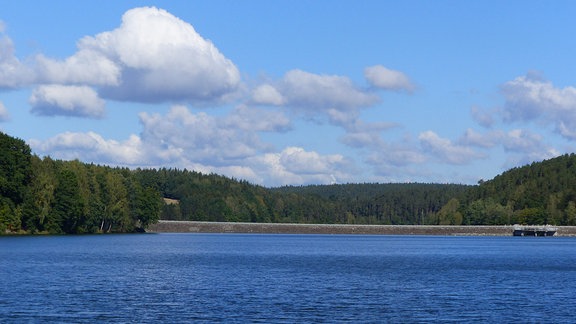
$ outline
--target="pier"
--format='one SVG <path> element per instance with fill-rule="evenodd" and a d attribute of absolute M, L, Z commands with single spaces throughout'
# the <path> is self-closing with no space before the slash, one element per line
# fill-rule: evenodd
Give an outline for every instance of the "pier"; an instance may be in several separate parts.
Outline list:
<path fill-rule="evenodd" d="M 513 233 L 514 236 L 554 236 L 558 229 L 555 227 L 549 225 L 541 226 L 527 226 L 515 225 Z"/>

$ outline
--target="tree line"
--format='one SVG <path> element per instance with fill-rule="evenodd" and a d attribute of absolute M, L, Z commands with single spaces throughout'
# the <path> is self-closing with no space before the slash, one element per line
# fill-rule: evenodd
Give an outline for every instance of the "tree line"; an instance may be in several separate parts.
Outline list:
<path fill-rule="evenodd" d="M 132 232 L 141 231 L 150 224 L 156 222 L 159 218 L 163 202 L 159 192 L 138 182 L 133 171 L 125 168 L 113 168 L 82 163 L 78 161 L 66 161 L 54 160 L 49 157 L 41 158 L 31 154 L 29 146 L 22 140 L 0 133 L 0 233 L 9 232 L 48 233 L 57 234 L 68 233 L 73 234 L 88 233 Z"/>
<path fill-rule="evenodd" d="M 478 186 L 474 186 L 471 194 L 460 209 L 466 215 L 466 224 L 537 224 L 576 225 L 576 155 L 572 153 L 563 155 L 555 158 L 511 169 L 488 181 L 481 182 Z"/>
<path fill-rule="evenodd" d="M 33 155 L 28 145 L 23 141 L 0 132 L 0 232 L 55 233 L 100 233 L 141 231 L 159 219 L 232 222 L 319 223 L 343 224 L 470 225 L 538 224 L 576 225 L 576 156 L 572 154 L 510 170 L 488 181 L 483 181 L 477 185 L 411 183 L 382 184 L 378 183 L 290 186 L 268 188 L 214 174 L 204 174 L 184 169 L 133 169 L 103 166 L 73 161 L 64 161 Z"/>

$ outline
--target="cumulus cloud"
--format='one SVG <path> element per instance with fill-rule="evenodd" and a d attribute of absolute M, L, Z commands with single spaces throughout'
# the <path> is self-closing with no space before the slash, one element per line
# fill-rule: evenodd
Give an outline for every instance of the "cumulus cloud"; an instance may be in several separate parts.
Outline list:
<path fill-rule="evenodd" d="M 458 143 L 462 145 L 476 146 L 485 149 L 489 149 L 500 145 L 508 155 L 505 169 L 525 164 L 530 162 L 553 158 L 561 154 L 558 150 L 546 143 L 543 136 L 523 129 L 513 129 L 508 131 L 500 130 L 495 130 L 484 133 L 477 132 L 471 129 L 467 129 L 463 136 L 459 139 Z"/>
<path fill-rule="evenodd" d="M 282 79 L 272 84 L 264 84 L 257 87 L 252 91 L 251 102 L 256 104 L 282 106 L 295 114 L 316 120 L 325 120 L 331 124 L 342 127 L 348 132 L 353 132 L 359 123 L 360 111 L 379 102 L 381 98 L 374 93 L 358 87 L 347 77 L 335 75 L 321 75 L 299 70 L 291 70 L 284 75 Z"/>
<path fill-rule="evenodd" d="M 416 143 L 409 138 L 405 138 L 397 142 L 387 142 L 381 141 L 378 145 L 373 147 L 364 158 L 365 162 L 373 168 L 374 174 L 378 176 L 380 182 L 407 182 L 422 181 L 430 178 L 430 173 L 424 166 L 429 158 L 419 147 Z"/>
<path fill-rule="evenodd" d="M 379 97 L 371 93 L 368 93 L 355 86 L 349 78 L 343 76 L 331 75 L 320 75 L 307 72 L 300 70 L 292 70 L 285 75 L 280 85 L 280 92 L 286 100 L 288 105 L 308 110 L 325 110 L 333 108 L 340 110 L 356 109 L 360 107 L 365 107 L 373 105 L 379 101 Z"/>
<path fill-rule="evenodd" d="M 32 112 L 38 115 L 48 116 L 61 115 L 79 117 L 87 117 L 98 118 L 103 117 L 105 110 L 105 103 L 92 88 L 85 86 L 44 85 L 35 88 L 29 100 L 32 107 Z"/>
<path fill-rule="evenodd" d="M 288 147 L 277 153 L 267 153 L 263 155 L 255 157 L 250 161 L 253 170 L 256 170 L 257 175 L 262 178 L 266 177 L 268 185 L 277 186 L 287 184 L 299 185 L 313 183 L 327 184 L 337 182 L 345 182 L 352 178 L 353 166 L 352 162 L 341 155 L 337 154 L 331 155 L 322 155 L 313 151 L 307 151 L 300 147 Z"/>
<path fill-rule="evenodd" d="M 54 157 L 67 160 L 78 159 L 85 161 L 92 161 L 110 163 L 121 165 L 133 165 L 143 162 L 144 152 L 144 147 L 141 142 L 139 137 L 132 135 L 128 140 L 121 142 L 113 140 L 106 140 L 99 134 L 92 132 L 83 133 L 73 132 L 66 132 L 57 135 L 44 141 L 34 140 L 29 141 L 31 148 L 36 152 L 43 153 L 47 153 Z"/>
<path fill-rule="evenodd" d="M 559 121 L 557 125 L 557 131 L 564 137 L 569 139 L 574 140 L 576 139 L 576 129 L 573 121 Z"/>
<path fill-rule="evenodd" d="M 468 128 L 458 141 L 459 144 L 469 146 L 474 146 L 484 148 L 490 148 L 495 146 L 499 143 L 502 136 L 502 131 L 494 131 L 483 134 L 472 129 Z"/>
<path fill-rule="evenodd" d="M 409 92 L 413 91 L 415 87 L 407 76 L 403 73 L 399 71 L 389 69 L 381 65 L 377 65 L 365 68 L 364 75 L 366 79 L 373 87 L 386 90 L 401 91 L 401 90 Z"/>
<path fill-rule="evenodd" d="M 44 141 L 32 140 L 35 151 L 49 154 L 54 157 L 65 159 L 78 159 L 106 164 L 133 166 L 165 166 L 186 167 L 210 172 L 227 169 L 227 172 L 244 170 L 243 160 L 272 150 L 272 146 L 261 141 L 258 132 L 283 131 L 289 129 L 290 121 L 280 112 L 273 112 L 261 110 L 253 110 L 247 107 L 241 106 L 224 116 L 211 116 L 202 112 L 194 113 L 184 106 L 173 106 L 166 115 L 143 113 L 139 114 L 143 129 L 139 137 L 134 135 L 125 141 L 106 140 L 100 135 L 92 132 L 84 133 L 63 133 Z"/>
<path fill-rule="evenodd" d="M 6 121 L 10 119 L 8 111 L 2 102 L 0 102 L 0 122 Z"/>
<path fill-rule="evenodd" d="M 299 70 L 291 70 L 285 74 L 283 78 L 274 85 L 268 84 L 262 85 L 256 88 L 252 95 L 252 99 L 255 103 L 281 105 L 292 107 L 308 113 L 326 113 L 329 109 L 334 109 L 342 111 L 353 111 L 365 107 L 371 106 L 379 101 L 379 96 L 361 89 L 355 86 L 349 78 L 343 76 L 333 75 L 321 75 Z"/>
<path fill-rule="evenodd" d="M 535 134 L 525 130 L 516 129 L 502 133 L 502 144 L 505 150 L 510 153 L 507 158 L 505 168 L 510 168 L 529 163 L 535 161 L 539 161 L 552 158 L 561 155 L 559 151 L 545 143 L 541 135 Z"/>
<path fill-rule="evenodd" d="M 535 121 L 546 124 L 551 124 L 555 126 L 557 132 L 566 138 L 572 140 L 576 140 L 576 134 L 568 130 L 576 128 L 576 88 L 572 87 L 557 88 L 552 83 L 532 74 L 529 74 L 505 83 L 501 88 L 503 94 L 505 98 L 505 104 L 503 109 L 504 121 L 508 122 L 523 121 Z"/>
<path fill-rule="evenodd" d="M 434 156 L 442 162 L 452 164 L 465 164 L 475 159 L 484 157 L 482 155 L 472 150 L 471 148 L 453 143 L 448 139 L 442 138 L 432 131 L 427 131 L 420 134 L 418 138 L 423 149 Z"/>
<path fill-rule="evenodd" d="M 36 56 L 38 82 L 45 83 L 72 84 L 80 84 L 98 86 L 115 86 L 119 85 L 121 77 L 121 69 L 119 65 L 99 52 L 89 49 L 81 49 L 75 55 L 68 58 L 63 61 L 54 60 L 41 55 Z"/>
<path fill-rule="evenodd" d="M 545 152 L 553 150 L 551 147 L 547 147 L 544 143 L 542 135 L 532 133 L 528 131 L 519 129 L 515 129 L 510 131 L 501 133 L 501 141 L 503 146 L 506 151 L 517 152 L 532 155 L 536 152 Z"/>
<path fill-rule="evenodd" d="M 29 142 L 34 151 L 40 154 L 47 154 L 60 159 L 77 159 L 112 165 L 135 166 L 169 166 L 192 169 L 204 172 L 215 172 L 233 177 L 245 179 L 268 186 L 292 184 L 329 183 L 336 181 L 348 181 L 352 179 L 353 163 L 340 154 L 324 155 L 298 147 L 288 147 L 276 153 L 270 145 L 261 142 L 255 130 L 247 130 L 250 119 L 257 115 L 246 111 L 246 106 L 236 109 L 226 116 L 210 116 L 203 113 L 193 113 L 183 106 L 175 106 L 166 115 L 142 113 L 140 117 L 143 129 L 140 136 L 133 135 L 125 141 L 108 140 L 93 132 L 81 133 L 66 132 L 43 141 L 33 140 Z M 281 126 L 260 124 L 255 128 L 261 131 L 267 131 Z M 276 115 L 270 123 L 285 124 L 280 115 Z"/>
<path fill-rule="evenodd" d="M 416 147 L 411 143 L 405 141 L 401 141 L 397 143 L 382 143 L 380 150 L 371 152 L 365 161 L 380 168 L 385 167 L 403 168 L 409 165 L 416 164 L 421 164 L 427 161 L 427 157 Z"/>
<path fill-rule="evenodd" d="M 380 122 L 365 122 L 361 120 L 355 120 L 355 121 L 346 125 L 346 134 L 340 139 L 343 143 L 351 147 L 362 148 L 366 147 L 367 148 L 371 147 L 376 149 L 380 149 L 383 142 L 381 134 L 384 131 L 398 126 L 394 123 Z"/>
<path fill-rule="evenodd" d="M 234 109 L 230 115 L 224 120 L 224 127 L 238 128 L 242 130 L 252 132 L 256 131 L 273 132 L 286 132 L 292 128 L 290 119 L 280 111 L 273 111 L 240 105 Z"/>
<path fill-rule="evenodd" d="M 253 90 L 252 95 L 252 100 L 255 104 L 268 105 L 274 105 L 279 106 L 285 104 L 285 99 L 276 88 L 268 84 L 264 84 L 257 87 Z"/>
<path fill-rule="evenodd" d="M 33 79 L 33 72 L 30 68 L 26 66 L 15 56 L 13 43 L 11 39 L 3 34 L 5 27 L 0 20 L 1 27 L 0 25 L 0 89 L 14 89 L 30 83 Z"/>
<path fill-rule="evenodd" d="M 486 128 L 491 128 L 495 122 L 493 115 L 493 112 L 487 111 L 480 108 L 474 105 L 471 109 L 471 114 L 473 119 L 480 125 Z"/>
<path fill-rule="evenodd" d="M 344 157 L 338 154 L 325 156 L 321 156 L 316 152 L 308 152 L 299 147 L 289 147 L 284 149 L 279 156 L 279 160 L 285 168 L 287 170 L 294 173 L 305 174 L 311 174 L 326 173 L 335 164 L 343 163 Z"/>
<path fill-rule="evenodd" d="M 102 97 L 125 101 L 146 102 L 183 101 L 188 102 L 212 102 L 220 100 L 236 90 L 240 82 L 239 72 L 235 65 L 220 52 L 212 42 L 201 37 L 189 23 L 183 21 L 164 10 L 150 7 L 130 9 L 123 15 L 121 26 L 114 30 L 83 38 L 78 43 L 78 52 L 64 61 L 53 60 L 42 56 L 37 59 L 43 82 L 73 84 L 84 83 L 88 85 L 98 86 Z"/>
<path fill-rule="evenodd" d="M 280 112 L 276 112 L 254 109 L 244 106 L 238 107 L 226 116 L 211 116 L 202 112 L 195 114 L 183 106 L 175 106 L 165 115 L 144 113 L 140 114 L 140 120 L 143 126 L 142 137 L 146 144 L 154 146 L 159 150 L 177 149 L 181 152 L 180 157 L 189 160 L 213 165 L 231 163 L 226 161 L 241 159 L 256 155 L 261 151 L 267 151 L 271 149 L 270 145 L 261 141 L 258 132 L 265 131 L 287 131 L 290 126 L 290 121 Z"/>

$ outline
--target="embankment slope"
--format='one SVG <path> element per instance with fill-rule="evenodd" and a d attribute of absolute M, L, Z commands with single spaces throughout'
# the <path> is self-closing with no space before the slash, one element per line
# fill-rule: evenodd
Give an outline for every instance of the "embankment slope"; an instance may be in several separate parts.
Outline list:
<path fill-rule="evenodd" d="M 259 233 L 282 234 L 362 234 L 385 235 L 427 235 L 490 236 L 512 236 L 513 226 L 454 226 L 432 225 L 346 225 L 324 224 L 295 224 L 273 223 L 240 223 L 218 222 L 174 221 L 162 220 L 148 228 L 147 232 L 158 233 Z M 576 226 L 559 226 L 556 236 L 576 236 Z"/>

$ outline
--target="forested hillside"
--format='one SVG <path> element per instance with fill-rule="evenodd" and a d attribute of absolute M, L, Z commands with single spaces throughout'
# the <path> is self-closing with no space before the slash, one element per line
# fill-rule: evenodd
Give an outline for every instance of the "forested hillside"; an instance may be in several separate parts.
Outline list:
<path fill-rule="evenodd" d="M 266 222 L 368 224 L 428 224 L 436 221 L 435 215 L 451 198 L 463 196 L 469 187 L 460 185 L 418 184 L 355 184 L 320 186 L 286 187 L 269 189 L 251 184 L 245 181 L 238 181 L 217 175 L 205 175 L 193 171 L 170 169 L 136 170 L 138 182 L 159 191 L 170 202 L 164 206 L 161 219 L 180 220 L 250 222 Z"/>
<path fill-rule="evenodd" d="M 405 224 L 438 224 L 438 211 L 452 199 L 465 200 L 471 186 L 450 184 L 397 183 L 388 184 L 368 183 L 366 184 L 351 184 L 317 185 L 298 187 L 283 187 L 272 190 L 285 194 L 298 194 L 311 199 L 316 196 L 316 204 L 325 204 L 323 209 L 333 211 L 340 215 L 339 223 L 360 224 L 392 224 L 396 225 Z"/>
<path fill-rule="evenodd" d="M 30 233 L 83 233 L 132 232 L 141 230 L 158 219 L 163 202 L 158 191 L 140 184 L 132 171 L 124 168 L 112 168 L 73 161 L 69 162 L 54 160 L 48 157 L 43 159 L 30 154 L 30 148 L 21 140 L 0 133 L 0 233 L 24 231 Z"/>
<path fill-rule="evenodd" d="M 115 168 L 73 161 L 54 160 L 49 157 L 40 158 L 32 154 L 26 142 L 0 133 L 0 232 L 53 233 L 99 233 L 140 231 L 159 219 L 208 221 L 358 224 L 421 224 L 456 225 L 541 224 L 576 225 L 576 156 L 572 154 L 510 170 L 490 180 L 474 186 L 451 184 L 424 184 L 420 183 L 386 184 L 375 183 L 299 186 L 267 188 L 213 174 L 208 175 L 192 171 L 173 169 L 139 169 Z"/>
<path fill-rule="evenodd" d="M 472 195 L 474 199 L 468 202 L 464 211 L 470 224 L 495 224 L 510 223 L 576 225 L 576 154 L 569 154 L 552 159 L 509 170 L 489 181 L 484 182 L 479 186 L 475 187 Z"/>

